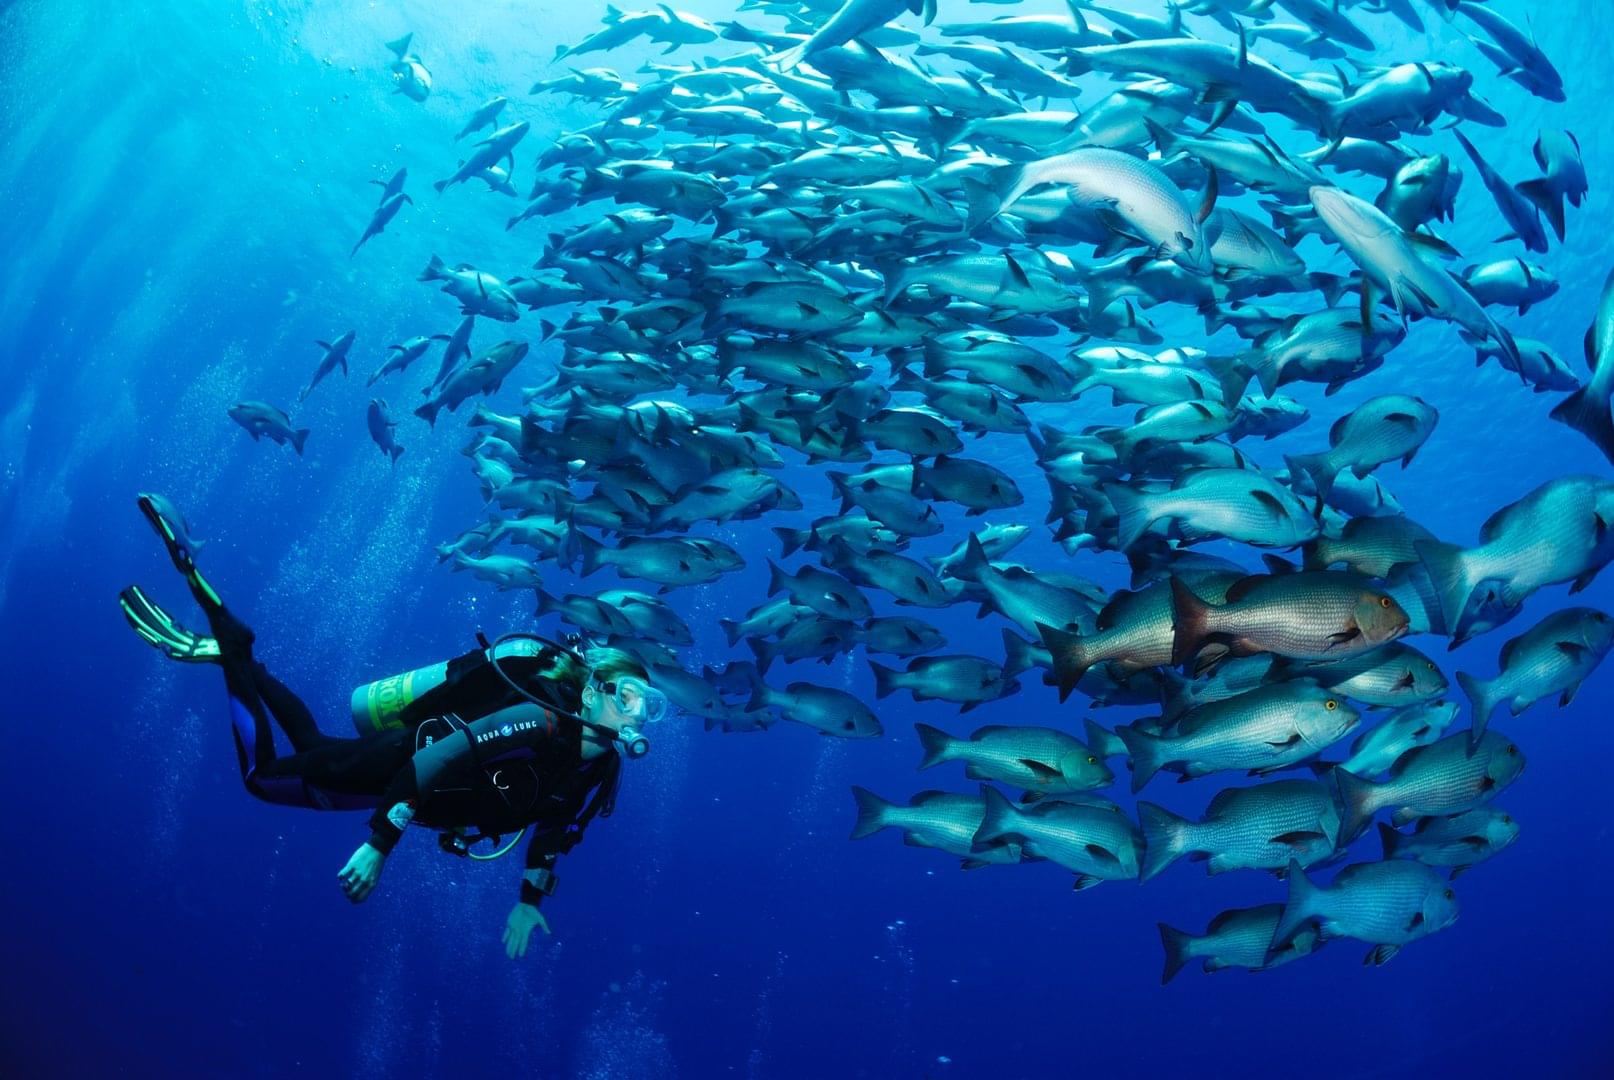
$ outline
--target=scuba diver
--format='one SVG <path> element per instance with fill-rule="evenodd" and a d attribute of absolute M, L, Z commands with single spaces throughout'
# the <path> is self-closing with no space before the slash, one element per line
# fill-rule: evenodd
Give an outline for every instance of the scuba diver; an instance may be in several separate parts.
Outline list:
<path fill-rule="evenodd" d="M 410 824 L 436 829 L 444 851 L 479 858 L 502 856 L 531 828 L 519 900 L 507 919 L 503 942 L 510 958 L 524 956 L 534 927 L 551 932 L 539 905 L 556 887 L 556 858 L 575 847 L 591 819 L 612 814 L 623 756 L 640 757 L 649 749 L 642 728 L 666 715 L 667 698 L 649 684 L 645 668 L 632 654 L 611 648 L 574 649 L 528 633 L 509 634 L 452 660 L 358 687 L 352 700 L 357 737 L 343 738 L 322 733 L 305 703 L 253 657 L 254 634 L 224 603 L 196 567 L 184 523 L 170 521 L 167 502 L 142 494 L 138 502 L 208 620 L 211 637 L 186 630 L 134 585 L 119 594 L 123 614 L 141 637 L 172 660 L 219 665 L 223 670 L 238 761 L 247 791 L 269 803 L 327 810 L 371 809 L 370 835 L 337 875 L 349 900 L 361 903 L 376 887 L 387 856 Z M 282 730 L 294 753 L 278 754 L 273 726 Z M 471 848 L 490 840 L 497 853 L 479 856 Z"/>

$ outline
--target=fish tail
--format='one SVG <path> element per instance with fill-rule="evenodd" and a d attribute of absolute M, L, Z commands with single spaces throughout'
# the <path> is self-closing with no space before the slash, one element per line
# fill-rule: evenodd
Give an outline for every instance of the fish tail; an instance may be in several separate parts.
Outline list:
<path fill-rule="evenodd" d="M 771 559 L 767 561 L 769 569 L 769 582 L 766 596 L 771 597 L 782 591 L 789 590 L 789 576 L 775 563 Z"/>
<path fill-rule="evenodd" d="M 974 835 L 972 846 L 973 850 L 981 850 L 993 842 L 1017 833 L 1020 811 L 996 788 L 983 785 L 982 790 L 985 801 L 985 807 L 981 824 Z"/>
<path fill-rule="evenodd" d="M 1139 492 L 1124 484 L 1109 483 L 1100 485 L 1100 490 L 1117 512 L 1119 522 L 1117 526 L 1116 545 L 1118 550 L 1125 551 L 1131 549 L 1156 521 L 1159 516 L 1152 511 L 1153 501 L 1146 493 Z"/>
<path fill-rule="evenodd" d="M 1182 666 L 1195 656 L 1209 631 L 1211 608 L 1188 585 L 1179 578 L 1174 577 L 1169 580 L 1172 593 L 1173 631 L 1172 666 Z"/>
<path fill-rule="evenodd" d="M 975 582 L 979 581 L 980 575 L 989 568 L 989 561 L 980 543 L 976 534 L 972 533 L 967 537 L 965 550 L 952 572 L 953 577 L 963 580 Z M 915 483 L 918 484 L 920 473 L 916 467 L 915 472 Z"/>
<path fill-rule="evenodd" d="M 400 60 L 405 55 L 412 39 L 412 31 L 397 39 L 385 43 L 386 48 L 393 52 Z"/>
<path fill-rule="evenodd" d="M 748 638 L 747 642 L 756 658 L 758 672 L 766 673 L 775 656 L 777 647 L 774 643 L 753 638 Z"/>
<path fill-rule="evenodd" d="M 750 685 L 750 696 L 744 709 L 746 713 L 757 712 L 770 706 L 770 688 L 754 669 L 748 673 Z"/>
<path fill-rule="evenodd" d="M 1470 596 L 1477 582 L 1473 580 L 1464 548 L 1435 541 L 1416 541 L 1415 549 L 1429 577 L 1431 586 L 1437 597 L 1444 624 L 1449 632 L 1455 636 L 1461 628 L 1461 621 Z"/>
<path fill-rule="evenodd" d="M 422 281 L 438 280 L 444 276 L 444 263 L 440 256 L 433 252 L 427 265 L 422 271 L 417 280 Z"/>
<path fill-rule="evenodd" d="M 924 755 L 916 770 L 923 770 L 950 760 L 954 738 L 944 731 L 933 726 L 922 723 L 915 723 L 915 729 Z"/>
<path fill-rule="evenodd" d="M 805 57 L 807 47 L 810 43 L 810 40 L 767 57 L 764 62 L 776 68 L 781 72 L 789 72 L 801 63 Z"/>
<path fill-rule="evenodd" d="M 1006 628 L 1002 632 L 1002 641 L 1005 653 L 1004 669 L 1005 677 L 1012 677 L 1029 670 L 1037 665 L 1032 643 Z"/>
<path fill-rule="evenodd" d="M 389 451 L 392 464 L 395 465 L 400 456 L 404 453 L 405 448 L 400 445 L 394 444 Z"/>
<path fill-rule="evenodd" d="M 1140 880 L 1147 881 L 1160 873 L 1189 849 L 1191 822 L 1153 803 L 1141 801 L 1136 805 L 1146 850 L 1142 861 Z"/>
<path fill-rule="evenodd" d="M 1192 957 L 1192 945 L 1196 939 L 1192 935 L 1172 927 L 1164 923 L 1157 923 L 1165 956 L 1160 985 L 1166 985 L 1174 978 Z"/>
<path fill-rule="evenodd" d="M 1052 656 L 1054 672 L 1061 702 L 1065 701 L 1094 661 L 1082 635 L 1038 622 L 1036 627 Z"/>
<path fill-rule="evenodd" d="M 877 662 L 869 660 L 869 665 L 875 680 L 876 694 L 877 699 L 884 698 L 900 688 L 900 673 Z"/>
<path fill-rule="evenodd" d="M 1477 746 L 1485 731 L 1496 703 L 1489 695 L 1493 685 L 1466 672 L 1458 672 L 1455 679 L 1471 703 L 1472 713 L 1469 744 L 1471 750 Z"/>
<path fill-rule="evenodd" d="M 311 429 L 297 429 L 292 432 L 291 441 L 297 456 L 302 457 L 304 447 L 306 440 L 310 433 Z"/>
<path fill-rule="evenodd" d="M 868 837 L 888 826 L 888 812 L 895 805 L 861 786 L 853 786 L 851 790 L 856 804 L 857 817 L 849 839 L 855 840 Z"/>
<path fill-rule="evenodd" d="M 1614 463 L 1614 417 L 1611 413 L 1610 402 L 1607 397 L 1593 396 L 1590 392 L 1590 387 L 1584 387 L 1572 393 L 1551 410 L 1550 417 L 1579 431 L 1597 446 L 1610 461 Z"/>
<path fill-rule="evenodd" d="M 726 636 L 728 645 L 731 648 L 737 645 L 740 634 L 740 625 L 737 621 L 725 619 L 720 619 L 719 624 Z"/>
<path fill-rule="evenodd" d="M 1136 794 L 1161 768 L 1165 760 L 1165 739 L 1143 731 L 1132 725 L 1123 725 L 1115 729 L 1115 734 L 1124 744 L 1130 757 L 1131 775 L 1131 791 Z"/>
<path fill-rule="evenodd" d="M 1090 717 L 1084 720 L 1084 740 L 1091 751 L 1102 760 L 1127 754 L 1127 750 L 1123 741 L 1113 732 L 1105 728 Z"/>
<path fill-rule="evenodd" d="M 1292 480 L 1302 473 L 1309 478 L 1320 502 L 1325 499 L 1331 490 L 1339 470 L 1338 466 L 1334 465 L 1327 454 L 1300 454 L 1284 456 Z"/>
<path fill-rule="evenodd" d="M 1378 829 L 1382 847 L 1382 858 L 1387 861 L 1396 857 L 1396 853 L 1405 837 L 1389 824 L 1384 822 L 1379 822 Z"/>
<path fill-rule="evenodd" d="M 786 527 L 773 527 L 772 531 L 782 542 L 781 558 L 788 557 L 802 546 L 802 530 Z"/>
<path fill-rule="evenodd" d="M 1191 680 L 1175 670 L 1163 668 L 1160 671 L 1160 696 L 1162 715 L 1168 721 L 1186 711 L 1192 704 Z"/>
<path fill-rule="evenodd" d="M 937 158 L 963 134 L 969 122 L 967 118 L 956 116 L 947 116 L 932 108 L 930 115 L 930 125 L 932 141 L 932 156 Z"/>
<path fill-rule="evenodd" d="M 602 556 L 605 545 L 578 531 L 576 545 L 580 559 L 579 576 L 584 577 L 589 576 L 603 565 Z"/>
<path fill-rule="evenodd" d="M 962 183 L 967 202 L 966 232 L 972 232 L 998 215 L 1003 210 L 1003 201 L 1000 193 L 1011 188 L 1018 177 L 1019 166 L 1001 166 L 1009 171 L 1003 182 L 999 181 L 998 174 L 994 173 L 994 183 L 990 185 L 971 179 L 964 179 Z"/>
<path fill-rule="evenodd" d="M 1335 768 L 1333 773 L 1342 811 L 1339 831 L 1335 847 L 1342 850 L 1363 831 L 1373 815 L 1379 808 L 1377 794 L 1380 785 L 1356 775 L 1342 768 Z"/>
<path fill-rule="evenodd" d="M 1208 357 L 1204 358 L 1204 365 L 1217 380 L 1221 391 L 1223 404 L 1230 409 L 1236 408 L 1244 396 L 1251 380 L 1256 373 L 1245 361 L 1244 357 Z M 1207 328 L 1211 320 L 1207 316 Z"/>
<path fill-rule="evenodd" d="M 435 427 L 435 419 L 442 406 L 439 401 L 433 400 L 426 403 L 415 410 L 415 415 L 426 420 L 430 426 Z"/>
<path fill-rule="evenodd" d="M 1306 875 L 1298 860 L 1290 859 L 1287 875 L 1289 893 L 1282 914 L 1275 928 L 1270 948 L 1282 947 L 1316 912 L 1317 900 L 1321 891 Z"/>
<path fill-rule="evenodd" d="M 1517 191 L 1537 207 L 1552 226 L 1560 242 L 1565 239 L 1565 214 L 1562 196 L 1553 191 L 1546 177 L 1522 182 L 1515 186 Z"/>

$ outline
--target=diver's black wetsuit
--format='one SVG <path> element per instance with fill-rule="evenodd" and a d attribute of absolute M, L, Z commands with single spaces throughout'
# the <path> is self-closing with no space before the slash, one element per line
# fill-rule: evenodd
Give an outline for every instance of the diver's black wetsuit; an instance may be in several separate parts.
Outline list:
<path fill-rule="evenodd" d="M 371 845 L 389 853 L 410 820 L 437 829 L 474 828 L 488 835 L 534 827 L 526 859 L 528 869 L 547 868 L 580 839 L 582 826 L 595 815 L 611 813 L 621 760 L 614 747 L 585 760 L 581 724 L 512 695 L 479 650 L 451 662 L 448 682 L 406 709 L 403 728 L 356 738 L 338 738 L 321 733 L 305 704 L 251 655 L 252 633 L 226 613 L 212 621 L 219 640 L 241 768 L 248 790 L 269 802 L 323 809 L 373 808 Z M 269 715 L 287 735 L 296 753 L 277 756 Z M 430 715 L 457 699 L 466 713 L 484 712 L 474 720 Z M 560 708 L 568 696 L 551 682 Z"/>

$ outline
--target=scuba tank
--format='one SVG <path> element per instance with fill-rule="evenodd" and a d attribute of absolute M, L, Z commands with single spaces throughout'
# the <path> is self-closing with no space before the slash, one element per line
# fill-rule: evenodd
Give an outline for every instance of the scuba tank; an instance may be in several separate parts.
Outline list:
<path fill-rule="evenodd" d="M 427 717 L 450 711 L 472 717 L 484 714 L 507 703 L 511 691 L 502 678 L 475 677 L 480 673 L 496 674 L 495 658 L 502 662 L 516 657 L 537 658 L 545 647 L 534 640 L 520 638 L 500 641 L 458 657 L 356 686 L 349 702 L 355 728 L 360 736 L 417 726 Z"/>

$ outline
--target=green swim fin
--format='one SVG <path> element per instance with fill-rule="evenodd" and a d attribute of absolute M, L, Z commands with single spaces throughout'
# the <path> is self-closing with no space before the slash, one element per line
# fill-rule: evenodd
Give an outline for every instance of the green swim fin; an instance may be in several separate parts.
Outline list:
<path fill-rule="evenodd" d="M 184 532 L 168 519 L 152 497 L 142 494 L 137 500 L 138 507 L 162 540 L 175 567 L 185 578 L 197 602 L 210 612 L 224 607 L 222 599 L 196 568 L 193 551 L 186 541 Z M 152 610 L 161 611 L 152 604 Z"/>
<path fill-rule="evenodd" d="M 169 658 L 180 662 L 197 663 L 220 663 L 220 649 L 217 641 L 213 638 L 197 634 L 179 625 L 137 586 L 131 586 L 120 592 L 120 606 L 126 619 L 138 635 Z"/>

